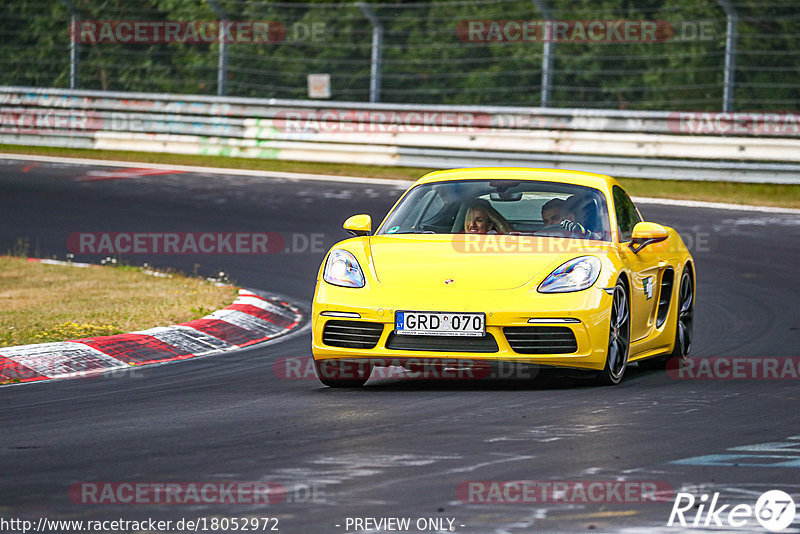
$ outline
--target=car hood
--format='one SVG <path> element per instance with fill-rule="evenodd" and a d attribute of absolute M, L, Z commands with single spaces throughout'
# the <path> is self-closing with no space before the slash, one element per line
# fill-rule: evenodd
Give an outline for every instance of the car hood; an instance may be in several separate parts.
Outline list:
<path fill-rule="evenodd" d="M 447 286 L 460 289 L 496 290 L 517 288 L 525 285 L 537 278 L 542 278 L 563 262 L 580 255 L 599 251 L 598 242 L 556 238 L 498 235 L 412 235 L 374 236 L 370 238 L 367 247 L 374 273 L 379 283 L 393 286 L 420 289 L 441 289 Z"/>

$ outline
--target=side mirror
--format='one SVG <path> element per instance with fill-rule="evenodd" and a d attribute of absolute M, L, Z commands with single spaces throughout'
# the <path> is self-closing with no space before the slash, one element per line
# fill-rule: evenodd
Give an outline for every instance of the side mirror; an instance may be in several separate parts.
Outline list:
<path fill-rule="evenodd" d="M 371 227 L 371 219 L 370 215 L 364 214 L 360 214 L 349 217 L 344 223 L 342 227 L 354 236 L 364 236 L 371 235 L 372 232 Z"/>
<path fill-rule="evenodd" d="M 666 240 L 669 236 L 668 230 L 664 226 L 650 222 L 639 222 L 633 227 L 630 246 L 633 252 L 637 253 L 643 248 L 648 245 Z"/>

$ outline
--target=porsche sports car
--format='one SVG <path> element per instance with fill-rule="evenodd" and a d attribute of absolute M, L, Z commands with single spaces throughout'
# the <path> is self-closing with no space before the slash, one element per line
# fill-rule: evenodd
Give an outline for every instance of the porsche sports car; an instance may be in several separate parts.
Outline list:
<path fill-rule="evenodd" d="M 354 215 L 343 224 L 354 237 L 332 246 L 319 270 L 312 312 L 312 350 L 318 377 L 328 387 L 356 387 L 366 383 L 375 365 L 397 365 L 410 369 L 426 364 L 457 369 L 504 364 L 587 370 L 599 384 L 619 384 L 629 362 L 656 368 L 682 363 L 691 347 L 695 290 L 694 261 L 676 230 L 644 220 L 632 201 L 614 177 L 583 172 L 546 169 L 506 168 L 474 168 L 438 171 L 423 176 L 407 190 L 373 233 L 370 215 Z"/>

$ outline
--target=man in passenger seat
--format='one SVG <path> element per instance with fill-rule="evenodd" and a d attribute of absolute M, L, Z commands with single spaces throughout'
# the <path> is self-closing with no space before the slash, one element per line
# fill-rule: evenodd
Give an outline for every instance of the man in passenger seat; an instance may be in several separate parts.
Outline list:
<path fill-rule="evenodd" d="M 579 206 L 580 199 L 576 198 L 578 195 L 573 195 L 565 201 L 557 198 L 552 199 L 542 206 L 542 219 L 545 227 L 550 226 L 559 226 L 583 239 L 599 239 L 599 235 L 587 229 L 578 221 L 578 217 L 576 213 L 580 211 Z"/>

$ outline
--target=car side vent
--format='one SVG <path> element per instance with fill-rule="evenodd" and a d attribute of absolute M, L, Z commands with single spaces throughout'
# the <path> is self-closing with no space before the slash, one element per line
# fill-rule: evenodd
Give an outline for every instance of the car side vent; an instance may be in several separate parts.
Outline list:
<path fill-rule="evenodd" d="M 380 323 L 361 321 L 337 320 L 329 320 L 324 326 L 322 338 L 323 343 L 330 346 L 347 348 L 370 349 L 376 346 L 383 330 L 383 325 Z"/>
<path fill-rule="evenodd" d="M 666 320 L 669 310 L 674 280 L 674 271 L 672 268 L 668 268 L 663 272 L 659 293 L 659 300 L 657 314 L 656 327 L 659 328 L 663 325 Z"/>
<path fill-rule="evenodd" d="M 567 327 L 543 326 L 521 326 L 519 327 L 504 327 L 503 331 L 512 349 L 517 353 L 530 354 L 567 354 L 576 352 L 578 348 L 576 339 L 572 330 Z"/>

